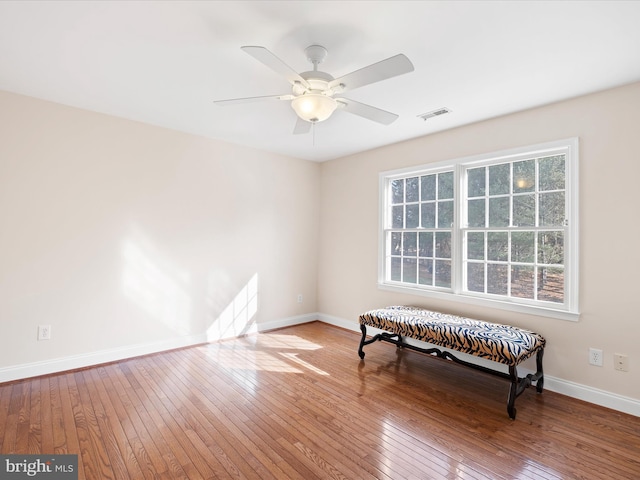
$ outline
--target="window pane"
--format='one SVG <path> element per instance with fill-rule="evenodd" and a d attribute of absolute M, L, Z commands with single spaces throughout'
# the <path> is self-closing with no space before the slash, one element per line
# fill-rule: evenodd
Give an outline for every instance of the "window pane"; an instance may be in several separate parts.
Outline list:
<path fill-rule="evenodd" d="M 453 201 L 447 201 L 443 202 L 438 202 L 438 228 L 451 228 L 453 221 Z"/>
<path fill-rule="evenodd" d="M 451 261 L 437 260 L 435 262 L 435 285 L 441 287 L 451 287 Z"/>
<path fill-rule="evenodd" d="M 477 200 L 469 200 L 467 206 L 468 204 L 468 225 L 471 227 L 485 227 L 485 199 L 479 199 Z"/>
<path fill-rule="evenodd" d="M 508 266 L 501 264 L 488 264 L 487 269 L 487 293 L 499 295 L 508 295 Z"/>
<path fill-rule="evenodd" d="M 507 197 L 489 198 L 489 227 L 504 227 L 509 226 L 509 220 L 510 216 L 509 207 L 509 198 Z"/>
<path fill-rule="evenodd" d="M 528 263 L 533 263 L 535 257 L 534 254 L 534 246 L 535 232 L 512 232 L 511 259 L 513 262 Z"/>
<path fill-rule="evenodd" d="M 535 194 L 529 195 L 519 195 L 513 197 L 513 226 L 535 226 Z"/>
<path fill-rule="evenodd" d="M 392 203 L 395 204 L 403 203 L 404 199 L 404 179 L 396 179 L 391 182 L 392 199 Z"/>
<path fill-rule="evenodd" d="M 533 274 L 534 270 L 533 267 L 525 266 L 513 266 L 511 272 L 511 296 L 521 298 L 534 299 L 534 283 Z"/>
<path fill-rule="evenodd" d="M 544 267 L 539 269 L 538 286 L 538 300 L 560 303 L 564 303 L 564 270 L 559 268 L 546 268 Z"/>
<path fill-rule="evenodd" d="M 390 280 L 395 281 L 401 281 L 401 263 L 402 259 L 399 257 L 394 257 L 392 258 L 391 259 L 391 265 Z"/>
<path fill-rule="evenodd" d="M 423 285 L 433 285 L 433 260 L 429 259 L 420 259 L 419 262 L 419 268 L 418 272 L 419 278 L 418 282 Z"/>
<path fill-rule="evenodd" d="M 467 267 L 467 290 L 477 292 L 484 292 L 484 269 L 485 265 L 482 263 L 469 263 Z"/>
<path fill-rule="evenodd" d="M 469 232 L 467 238 L 467 258 L 477 260 L 484 260 L 484 232 Z"/>
<path fill-rule="evenodd" d="M 513 193 L 533 192 L 535 188 L 535 160 L 531 159 L 532 160 L 527 160 L 513 163 Z"/>
<path fill-rule="evenodd" d="M 417 256 L 417 232 L 404 232 L 403 235 L 403 256 L 410 256 L 414 257 Z"/>
<path fill-rule="evenodd" d="M 446 172 L 444 173 L 438 174 L 438 199 L 453 199 L 453 172 Z"/>
<path fill-rule="evenodd" d="M 564 236 L 563 232 L 538 232 L 538 262 L 544 264 L 551 264 L 562 265 L 564 262 Z"/>
<path fill-rule="evenodd" d="M 406 202 L 417 202 L 419 199 L 419 177 L 406 178 Z"/>
<path fill-rule="evenodd" d="M 432 200 L 436 200 L 436 175 L 429 175 L 421 177 L 421 195 L 422 201 Z"/>
<path fill-rule="evenodd" d="M 433 257 L 433 240 L 434 234 L 431 232 L 419 232 L 419 257 Z"/>
<path fill-rule="evenodd" d="M 565 189 L 565 155 L 559 155 L 557 156 L 547 157 L 539 160 L 539 166 L 540 184 L 539 188 L 541 191 L 554 190 L 561 190 Z"/>
<path fill-rule="evenodd" d="M 403 228 L 404 207 L 401 205 L 397 206 L 393 206 L 392 209 L 392 228 Z"/>
<path fill-rule="evenodd" d="M 565 197 L 564 192 L 555 192 L 553 193 L 541 193 L 539 196 L 539 215 L 540 217 L 539 226 L 563 226 L 565 215 Z"/>
<path fill-rule="evenodd" d="M 488 242 L 487 249 L 487 259 L 490 261 L 507 261 L 509 248 L 508 245 L 508 232 L 488 232 L 487 238 Z"/>
<path fill-rule="evenodd" d="M 510 164 L 506 164 L 496 165 L 489 167 L 489 194 L 492 195 L 510 194 Z"/>
<path fill-rule="evenodd" d="M 485 195 L 485 167 L 470 169 L 467 171 L 468 187 L 468 197 L 477 197 Z"/>
<path fill-rule="evenodd" d="M 435 232 L 436 247 L 435 251 L 436 253 L 436 257 L 450 259 L 451 257 L 451 233 L 447 232 Z"/>
<path fill-rule="evenodd" d="M 406 214 L 405 224 L 405 228 L 417 228 L 419 225 L 420 216 L 419 218 L 419 204 L 413 204 L 411 205 L 407 205 L 405 210 Z"/>
<path fill-rule="evenodd" d="M 429 203 L 422 203 L 421 205 L 422 227 L 427 228 L 435 228 L 435 205 L 434 201 Z"/>
<path fill-rule="evenodd" d="M 392 232 L 391 235 L 390 255 L 400 255 L 401 253 L 401 244 L 402 234 L 399 232 Z"/>
<path fill-rule="evenodd" d="M 402 281 L 408 283 L 417 283 L 417 259 L 413 258 L 403 258 L 403 268 Z"/>

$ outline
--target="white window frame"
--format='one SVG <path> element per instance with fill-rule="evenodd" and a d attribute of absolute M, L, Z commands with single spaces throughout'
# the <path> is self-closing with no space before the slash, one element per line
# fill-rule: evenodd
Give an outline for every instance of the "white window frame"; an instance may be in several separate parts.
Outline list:
<path fill-rule="evenodd" d="M 566 320 L 579 321 L 579 208 L 578 179 L 579 138 L 570 138 L 561 140 L 429 164 L 383 172 L 379 173 L 379 241 L 378 264 L 378 285 L 380 289 L 406 294 L 413 294 L 428 297 Z M 462 238 L 465 227 L 460 220 L 466 218 L 463 197 L 465 190 L 465 169 L 496 163 L 516 161 L 521 158 L 538 157 L 556 154 L 565 154 L 565 202 L 566 214 L 564 236 L 564 272 L 565 280 L 564 303 L 555 305 L 551 302 L 537 302 L 464 291 L 463 286 L 465 275 L 463 268 L 464 247 Z M 387 235 L 388 215 L 389 186 L 394 179 L 442 172 L 446 170 L 454 170 L 454 220 L 452 238 L 451 288 L 432 287 L 386 280 Z"/>

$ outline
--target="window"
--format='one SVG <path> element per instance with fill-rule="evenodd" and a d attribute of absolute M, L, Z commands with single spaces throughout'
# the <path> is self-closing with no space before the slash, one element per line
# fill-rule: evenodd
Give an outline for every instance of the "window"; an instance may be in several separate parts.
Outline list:
<path fill-rule="evenodd" d="M 574 320 L 578 319 L 577 296 L 577 206 L 577 139 L 563 141 L 381 174 L 381 246 L 379 284 L 384 288 L 433 296 L 454 297 L 458 300 Z"/>

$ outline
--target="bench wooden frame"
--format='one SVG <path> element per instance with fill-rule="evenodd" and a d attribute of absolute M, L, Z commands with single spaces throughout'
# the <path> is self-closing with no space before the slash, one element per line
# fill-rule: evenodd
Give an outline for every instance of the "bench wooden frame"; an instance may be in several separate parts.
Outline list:
<path fill-rule="evenodd" d="M 511 381 L 507 404 L 507 413 L 512 420 L 516 418 L 515 399 L 534 383 L 538 393 L 542 393 L 544 384 L 543 361 L 545 339 L 536 333 L 514 327 L 443 314 L 413 307 L 398 306 L 375 310 L 362 314 L 359 318 L 362 335 L 358 351 L 360 358 L 364 359 L 363 347 L 376 341 L 384 341 L 394 344 L 399 348 L 407 348 L 448 360 Z M 470 354 L 508 365 L 509 373 L 500 371 L 460 359 L 448 351 L 437 348 L 422 348 L 405 342 L 403 336 L 435 344 L 441 347 Z M 532 355 L 536 356 L 536 373 L 518 377 L 517 366 Z M 367 325 L 387 331 L 377 334 L 367 340 Z M 518 335 L 514 338 L 498 338 L 505 332 Z M 454 335 L 442 334 L 446 331 L 454 331 Z M 495 349 L 498 341 L 501 348 L 499 352 Z M 426 320 L 422 321 L 420 316 L 424 316 Z"/>

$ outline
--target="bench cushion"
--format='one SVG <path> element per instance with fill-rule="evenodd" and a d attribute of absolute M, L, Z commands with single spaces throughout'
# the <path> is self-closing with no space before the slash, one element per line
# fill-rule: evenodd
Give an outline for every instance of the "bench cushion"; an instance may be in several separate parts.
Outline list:
<path fill-rule="evenodd" d="M 517 365 L 545 346 L 545 339 L 537 333 L 511 326 L 487 322 L 431 311 L 416 307 L 404 306 L 392 306 L 367 312 L 359 316 L 360 324 L 377 328 L 386 331 L 476 356 L 489 359 L 507 365 Z"/>

